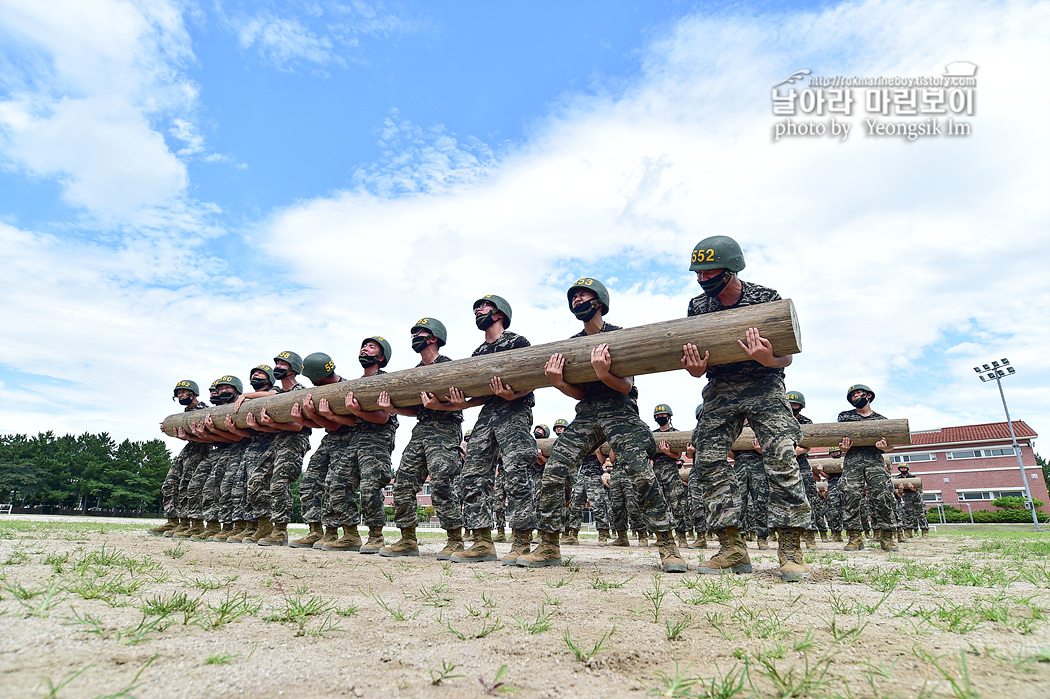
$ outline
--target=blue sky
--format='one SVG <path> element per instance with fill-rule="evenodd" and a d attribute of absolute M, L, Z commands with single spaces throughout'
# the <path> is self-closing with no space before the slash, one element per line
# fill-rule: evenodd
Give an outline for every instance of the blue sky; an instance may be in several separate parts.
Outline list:
<path fill-rule="evenodd" d="M 611 322 L 628 326 L 678 317 L 699 289 L 685 269 L 693 244 L 709 234 L 731 234 L 743 243 L 749 264 L 741 277 L 777 288 L 799 307 L 805 349 L 788 373 L 789 388 L 805 391 L 814 420 L 834 420 L 846 385 L 863 380 L 879 390 L 878 410 L 922 428 L 1002 419 L 997 397 L 973 375 L 973 364 L 1008 355 L 1019 367 L 1006 390 L 1014 416 L 1048 432 L 1042 398 L 1050 372 L 1047 346 L 1048 149 L 1040 120 L 1049 98 L 1031 82 L 1032 65 L 1047 65 L 1050 12 L 1042 3 L 738 3 L 213 2 L 78 0 L 43 6 L 0 0 L 0 248 L 8 261 L 0 294 L 5 330 L 0 336 L 0 421 L 6 431 L 100 431 L 144 439 L 171 409 L 169 384 L 188 376 L 203 384 L 224 373 L 239 373 L 285 349 L 329 352 L 351 377 L 359 338 L 378 332 L 395 339 L 393 369 L 415 365 L 406 330 L 421 315 L 440 317 L 450 329 L 449 356 L 464 357 L 481 341 L 468 313 L 471 300 L 485 293 L 503 293 L 515 307 L 515 328 L 536 343 L 561 339 L 578 328 L 564 307 L 564 286 L 583 274 L 604 279 L 613 291 Z M 867 136 L 858 115 L 850 139 L 772 139 L 771 87 L 801 67 L 821 76 L 936 76 L 957 59 L 978 64 L 977 106 L 970 137 L 908 140 Z M 676 373 L 640 379 L 643 411 L 667 401 L 687 425 L 703 384 Z M 544 390 L 535 415 L 544 423 L 571 413 L 570 401 Z"/>

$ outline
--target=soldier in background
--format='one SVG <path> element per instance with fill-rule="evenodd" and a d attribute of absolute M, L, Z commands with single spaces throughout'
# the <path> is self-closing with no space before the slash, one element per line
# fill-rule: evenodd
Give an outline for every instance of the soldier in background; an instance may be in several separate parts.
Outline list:
<path fill-rule="evenodd" d="M 671 448 L 668 442 L 661 439 L 661 433 L 675 431 L 672 422 L 673 412 L 668 404 L 659 404 L 654 409 L 654 420 L 658 426 L 653 432 L 657 445 L 657 451 L 653 458 L 653 469 L 659 481 L 670 509 L 674 517 L 679 547 L 688 547 L 686 532 L 690 527 L 687 491 L 678 473 L 681 453 Z"/>
<path fill-rule="evenodd" d="M 806 498 L 811 510 L 811 521 L 803 537 L 808 549 L 816 547 L 816 532 L 820 530 L 823 538 L 823 530 L 817 526 L 818 510 L 818 498 L 814 476 L 808 460 L 809 448 L 796 445 L 795 451 L 800 473 L 804 486 Z M 812 420 L 801 413 L 805 406 L 805 396 L 799 391 L 790 391 L 787 396 L 793 415 L 800 424 L 813 424 Z"/>
<path fill-rule="evenodd" d="M 179 481 L 176 499 L 178 515 L 180 520 L 179 526 L 164 533 L 165 538 L 188 538 L 186 532 L 193 526 L 189 516 L 189 485 L 200 462 L 197 462 L 193 469 L 184 468 Z M 202 434 L 199 424 L 189 420 L 186 430 L 178 431 L 180 437 L 194 442 L 206 444 L 208 448 L 204 451 L 202 460 L 208 458 L 214 449 L 216 440 L 204 430 Z M 209 388 L 209 400 L 213 401 L 218 393 L 217 384 L 214 380 Z"/>
<path fill-rule="evenodd" d="M 904 484 L 902 494 L 905 513 L 905 521 L 904 525 L 905 531 L 914 536 L 918 536 L 921 529 L 921 536 L 925 538 L 928 534 L 928 523 L 925 516 L 925 509 L 921 489 L 910 483 Z M 912 477 L 909 465 L 905 462 L 898 464 L 898 478 L 904 479 Z"/>
<path fill-rule="evenodd" d="M 826 472 L 825 476 L 828 484 L 827 495 L 827 518 L 831 533 L 832 542 L 842 543 L 843 522 L 842 517 L 842 498 L 840 486 L 841 472 L 836 473 Z M 840 447 L 834 447 L 829 450 L 829 458 L 841 458 L 842 454 Z"/>
<path fill-rule="evenodd" d="M 754 536 L 758 550 L 769 550 L 769 529 L 768 520 L 769 498 L 769 487 L 762 455 L 762 449 L 757 439 L 753 439 L 751 448 L 730 451 L 729 456 L 732 461 L 743 512 L 741 530 L 747 534 L 747 540 Z"/>
<path fill-rule="evenodd" d="M 611 527 L 610 516 L 611 508 L 607 489 L 602 481 L 603 467 L 603 459 L 599 450 L 587 455 L 580 463 L 572 493 L 569 514 L 566 527 L 568 536 L 561 541 L 566 544 L 579 543 L 578 536 L 582 524 L 584 508 L 589 501 L 592 517 L 598 532 L 598 546 L 608 546 Z"/>
<path fill-rule="evenodd" d="M 882 550 L 894 552 L 898 550 L 894 538 L 895 528 L 893 506 L 893 494 L 883 455 L 892 449 L 883 437 L 873 446 L 854 446 L 848 437 L 844 437 L 839 445 L 845 453 L 841 486 L 843 495 L 843 505 L 845 524 L 850 539 L 844 550 L 858 550 L 864 547 L 860 534 L 863 529 L 861 504 L 862 494 L 865 489 L 871 513 L 872 529 L 878 531 Z M 838 417 L 839 422 L 882 420 L 888 419 L 872 410 L 871 404 L 876 394 L 866 385 L 856 384 L 847 389 L 846 398 L 854 409 L 841 412 Z"/>
<path fill-rule="evenodd" d="M 178 528 L 180 523 L 178 503 L 179 497 L 179 488 L 183 472 L 193 471 L 202 459 L 206 457 L 211 448 L 210 444 L 199 440 L 191 435 L 187 435 L 183 427 L 178 427 L 176 436 L 188 442 L 172 462 L 161 488 L 162 508 L 167 518 L 166 523 L 147 530 L 150 535 L 161 536 Z M 189 380 L 181 380 L 175 386 L 173 392 L 173 400 L 177 400 L 184 408 L 184 413 L 207 408 L 208 404 L 199 400 L 199 388 L 195 381 Z M 161 432 L 165 431 L 161 422 Z"/>

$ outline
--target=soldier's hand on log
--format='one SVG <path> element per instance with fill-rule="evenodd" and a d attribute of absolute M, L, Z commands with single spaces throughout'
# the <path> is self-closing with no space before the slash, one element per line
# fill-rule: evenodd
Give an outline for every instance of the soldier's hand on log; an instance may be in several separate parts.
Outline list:
<path fill-rule="evenodd" d="M 600 378 L 611 374 L 611 354 L 607 343 L 603 343 L 592 349 L 591 354 L 591 363 L 595 370 L 597 376 Z"/>
<path fill-rule="evenodd" d="M 388 410 L 392 407 L 392 403 L 388 392 L 384 391 L 381 391 L 377 399 L 377 403 L 378 407 L 384 410 Z"/>
<path fill-rule="evenodd" d="M 245 417 L 246 423 L 249 428 L 254 428 L 258 426 L 258 424 L 253 413 L 248 412 Z"/>
<path fill-rule="evenodd" d="M 317 411 L 326 416 L 334 415 L 329 402 L 327 398 L 322 398 L 319 403 Z M 352 394 L 348 394 L 346 401 L 349 408 L 349 403 L 352 399 Z"/>
<path fill-rule="evenodd" d="M 875 444 L 876 448 L 884 451 L 889 449 L 888 444 L 886 438 L 882 436 Z"/>
<path fill-rule="evenodd" d="M 186 439 L 187 437 L 184 428 L 180 425 L 176 430 L 176 436 L 181 439 Z"/>
<path fill-rule="evenodd" d="M 602 482 L 606 487 L 610 487 L 610 475 L 606 473 L 605 473 L 600 476 Z"/>
<path fill-rule="evenodd" d="M 275 422 L 266 412 L 265 408 L 260 410 L 259 420 L 258 420 L 261 424 L 269 426 L 274 424 Z M 248 415 L 252 415 L 250 412 Z"/>
<path fill-rule="evenodd" d="M 456 410 L 464 409 L 468 407 L 467 402 L 468 402 L 465 396 L 461 390 L 455 387 L 450 387 L 449 392 L 449 399 L 448 404 Z"/>
<path fill-rule="evenodd" d="M 762 452 L 762 448 L 757 438 L 752 438 L 752 445 L 755 450 L 759 453 L 761 454 Z"/>
<path fill-rule="evenodd" d="M 504 384 L 500 377 L 496 376 L 490 382 L 490 387 L 494 394 L 508 401 L 515 400 L 515 392 L 509 384 Z"/>
<path fill-rule="evenodd" d="M 432 394 L 424 391 L 420 393 L 420 398 L 424 407 L 432 409 L 436 409 L 436 407 L 442 403 Z"/>
<path fill-rule="evenodd" d="M 308 393 L 305 397 L 302 402 L 302 406 L 303 410 L 308 417 L 312 415 L 316 412 L 316 409 L 313 401 L 312 394 Z"/>
<path fill-rule="evenodd" d="M 847 451 L 852 447 L 852 442 L 849 437 L 844 437 L 840 443 L 840 447 L 843 452 Z"/>
<path fill-rule="evenodd" d="M 225 417 L 223 426 L 227 431 L 231 431 L 235 426 L 233 421 L 232 414 L 227 414 Z"/>
<path fill-rule="evenodd" d="M 238 396 L 233 405 L 233 413 L 237 413 L 242 404 L 246 400 L 245 396 L 242 394 Z"/>
<path fill-rule="evenodd" d="M 738 344 L 742 347 L 752 360 L 756 361 L 765 366 L 772 367 L 774 363 L 773 349 L 771 343 L 766 339 L 761 337 L 758 328 L 749 328 L 746 332 L 746 342 L 738 340 Z"/>
<path fill-rule="evenodd" d="M 564 381 L 564 376 L 563 374 L 565 362 L 563 355 L 557 353 L 552 355 L 545 365 L 544 370 L 545 375 L 552 385 L 558 385 Z"/>
<path fill-rule="evenodd" d="M 706 350 L 702 358 L 701 358 L 698 348 L 692 344 L 685 344 L 683 348 L 682 366 L 689 374 L 697 378 L 701 377 L 707 372 L 710 355 Z"/>
<path fill-rule="evenodd" d="M 302 419 L 302 406 L 298 403 L 294 403 L 291 407 L 290 412 L 291 416 L 297 420 Z M 263 413 L 266 411 L 264 409 Z"/>
<path fill-rule="evenodd" d="M 213 415 L 209 414 L 205 416 L 204 423 L 207 426 L 213 426 L 214 424 Z"/>

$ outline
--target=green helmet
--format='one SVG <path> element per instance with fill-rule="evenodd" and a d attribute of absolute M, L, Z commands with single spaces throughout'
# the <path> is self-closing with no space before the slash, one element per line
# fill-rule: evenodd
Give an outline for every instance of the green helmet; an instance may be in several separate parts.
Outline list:
<path fill-rule="evenodd" d="M 568 422 L 564 419 L 557 419 L 554 423 L 554 428 L 561 427 L 566 427 L 568 426 Z"/>
<path fill-rule="evenodd" d="M 361 344 L 362 348 L 367 342 L 372 341 L 380 345 L 384 359 L 378 363 L 381 369 L 387 365 L 392 355 L 392 351 L 390 343 L 380 336 L 376 335 L 365 338 Z"/>
<path fill-rule="evenodd" d="M 875 396 L 875 392 L 871 388 L 866 385 L 862 384 L 854 384 L 847 389 L 846 398 L 848 402 L 850 394 L 857 390 L 862 390 L 867 392 L 871 394 L 871 399 L 870 397 L 869 402 L 874 400 Z"/>
<path fill-rule="evenodd" d="M 290 366 L 292 371 L 297 374 L 301 374 L 303 370 L 303 361 L 297 353 L 289 351 L 281 351 L 274 359 L 275 365 L 278 360 L 287 362 Z"/>
<path fill-rule="evenodd" d="M 469 429 L 464 433 L 464 441 L 469 440 L 470 436 L 471 438 L 472 431 L 473 430 Z"/>
<path fill-rule="evenodd" d="M 658 404 L 654 409 L 654 416 L 660 414 L 666 414 L 669 416 L 673 416 L 673 413 L 670 407 L 666 404 Z"/>
<path fill-rule="evenodd" d="M 410 331 L 413 335 L 416 331 L 421 329 L 429 331 L 433 336 L 437 338 L 439 347 L 445 345 L 447 341 L 447 332 L 446 328 L 442 322 L 435 318 L 426 317 L 417 320 Z"/>
<path fill-rule="evenodd" d="M 567 291 L 567 295 L 570 311 L 572 308 L 572 300 L 575 290 L 580 289 L 593 291 L 602 305 L 602 315 L 609 314 L 609 303 L 610 299 L 608 290 L 600 280 L 589 278 L 579 278 Z"/>
<path fill-rule="evenodd" d="M 550 430 L 547 425 L 543 424 L 539 424 L 533 429 L 540 429 L 543 434 L 543 438 L 549 438 L 550 434 Z"/>
<path fill-rule="evenodd" d="M 695 417 L 698 421 L 703 411 L 703 403 L 700 404 L 695 407 Z"/>
<path fill-rule="evenodd" d="M 224 375 L 215 381 L 213 385 L 218 388 L 224 385 L 232 386 L 238 394 L 243 393 L 243 385 L 240 379 L 231 375 Z"/>
<path fill-rule="evenodd" d="M 786 394 L 787 399 L 789 403 L 798 403 L 803 409 L 806 405 L 805 395 L 800 392 L 795 391 L 791 391 Z"/>
<path fill-rule="evenodd" d="M 276 385 L 276 379 L 273 373 L 273 368 L 268 365 L 262 364 L 253 368 L 249 373 L 249 379 L 252 373 L 257 370 L 263 371 L 266 374 L 271 386 Z"/>
<path fill-rule="evenodd" d="M 704 270 L 727 269 L 734 273 L 741 271 L 745 267 L 745 263 L 742 251 L 738 243 L 730 237 L 724 236 L 711 236 L 698 243 L 692 252 L 690 270 L 694 272 Z"/>
<path fill-rule="evenodd" d="M 489 302 L 493 304 L 499 312 L 503 313 L 504 317 L 503 325 L 506 330 L 511 323 L 512 311 L 510 304 L 503 298 L 497 295 L 489 295 L 481 297 L 473 303 L 472 308 L 476 308 L 484 302 Z"/>
<path fill-rule="evenodd" d="M 302 373 L 315 385 L 320 381 L 334 373 L 335 365 L 330 356 L 322 352 L 319 352 L 308 355 L 303 362 L 303 369 Z"/>
<path fill-rule="evenodd" d="M 174 386 L 173 395 L 177 394 L 178 391 L 182 389 L 187 389 L 193 392 L 193 394 L 199 396 L 199 388 L 197 383 L 191 380 L 181 380 Z"/>

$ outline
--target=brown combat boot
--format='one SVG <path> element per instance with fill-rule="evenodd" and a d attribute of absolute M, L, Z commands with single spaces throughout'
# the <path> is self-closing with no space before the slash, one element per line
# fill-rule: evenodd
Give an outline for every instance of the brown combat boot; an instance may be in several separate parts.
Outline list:
<path fill-rule="evenodd" d="M 493 543 L 505 543 L 507 540 L 504 527 L 501 526 L 496 529 L 496 533 L 493 537 Z"/>
<path fill-rule="evenodd" d="M 192 541 L 207 541 L 220 532 L 221 526 L 217 520 L 207 521 L 206 527 L 198 533 L 190 537 Z"/>
<path fill-rule="evenodd" d="M 524 553 L 517 558 L 516 565 L 524 567 L 562 566 L 559 541 L 560 537 L 560 532 L 544 532 L 540 535 L 545 541 L 530 553 Z"/>
<path fill-rule="evenodd" d="M 385 546 L 379 551 L 379 555 L 385 557 L 419 556 L 419 551 L 416 531 L 416 527 L 403 527 L 401 530 L 401 536 L 400 540 L 389 546 Z"/>
<path fill-rule="evenodd" d="M 756 542 L 758 550 L 769 550 L 770 548 L 767 537 L 759 537 Z"/>
<path fill-rule="evenodd" d="M 833 531 L 831 538 L 832 542 L 836 542 L 841 543 L 843 540 L 841 531 Z"/>
<path fill-rule="evenodd" d="M 191 519 L 192 524 L 189 529 L 183 531 L 183 533 L 175 538 L 189 539 L 193 541 L 193 537 L 197 536 L 205 530 L 206 526 L 203 519 Z"/>
<path fill-rule="evenodd" d="M 353 551 L 360 551 L 362 544 L 362 540 L 359 533 L 357 524 L 353 525 L 345 525 L 342 527 L 343 531 L 343 537 L 326 544 L 323 550 L 332 551 L 344 552 Z"/>
<path fill-rule="evenodd" d="M 339 540 L 338 527 L 330 526 L 324 527 L 324 532 L 321 538 L 313 544 L 312 548 L 322 550 L 328 550 L 328 546 Z"/>
<path fill-rule="evenodd" d="M 447 541 L 445 546 L 437 555 L 437 560 L 450 560 L 451 555 L 465 550 L 462 529 L 458 528 L 446 530 L 447 536 Z"/>
<path fill-rule="evenodd" d="M 687 530 L 679 530 L 677 533 L 677 546 L 680 548 L 688 548 L 689 544 L 687 538 Z"/>
<path fill-rule="evenodd" d="M 150 535 L 158 536 L 162 536 L 167 532 L 172 531 L 179 526 L 179 522 L 177 518 L 169 517 L 165 523 L 147 530 Z"/>
<path fill-rule="evenodd" d="M 186 528 L 190 527 L 188 518 L 176 518 L 177 525 L 173 529 L 163 532 L 163 536 L 167 538 L 172 538 L 174 533 L 180 529 L 185 527 Z"/>
<path fill-rule="evenodd" d="M 269 517 L 264 515 L 257 520 L 257 527 L 254 533 L 250 536 L 246 536 L 242 543 L 256 544 L 264 538 L 270 535 L 273 529 L 273 526 Z"/>
<path fill-rule="evenodd" d="M 804 539 L 805 545 L 807 549 L 812 548 L 817 548 L 816 539 L 816 534 L 815 530 L 804 530 Z"/>
<path fill-rule="evenodd" d="M 668 531 L 656 532 L 656 537 L 660 558 L 662 571 L 666 573 L 683 573 L 688 571 L 688 567 L 685 560 L 681 557 L 672 532 Z"/>
<path fill-rule="evenodd" d="M 704 574 L 751 573 L 752 569 L 748 552 L 739 530 L 734 528 L 716 530 L 721 549 L 710 559 L 702 562 L 698 565 L 698 572 Z"/>
<path fill-rule="evenodd" d="M 890 552 L 898 552 L 899 550 L 896 544 L 896 540 L 895 531 L 887 529 L 888 530 L 880 530 L 880 546 L 882 550 Z"/>
<path fill-rule="evenodd" d="M 638 547 L 648 547 L 649 545 L 647 534 L 646 530 L 639 530 L 636 532 L 637 542 Z"/>
<path fill-rule="evenodd" d="M 897 539 L 898 543 L 905 543 L 905 539 L 906 539 L 905 535 L 904 530 L 899 530 L 895 533 L 897 534 Z"/>
<path fill-rule="evenodd" d="M 706 532 L 697 532 L 695 540 L 689 545 L 689 548 L 696 549 L 707 549 L 707 537 Z"/>
<path fill-rule="evenodd" d="M 258 529 L 258 521 L 254 520 L 246 520 L 246 525 L 244 530 L 238 535 L 239 537 L 234 537 L 237 543 L 247 544 L 252 543 L 251 538 L 254 537 Z"/>
<path fill-rule="evenodd" d="M 226 542 L 239 544 L 247 531 L 249 523 L 243 520 L 236 520 L 233 524 L 233 528 L 230 535 L 227 537 Z"/>
<path fill-rule="evenodd" d="M 450 554 L 449 561 L 460 563 L 471 563 L 493 561 L 498 559 L 495 547 L 492 541 L 491 528 L 473 530 L 477 538 L 476 543 L 468 549 Z"/>
<path fill-rule="evenodd" d="M 314 523 L 308 523 L 309 531 L 304 537 L 290 541 L 289 546 L 295 548 L 312 548 L 314 544 L 321 540 L 323 536 L 323 529 L 321 523 L 316 522 Z"/>
<path fill-rule="evenodd" d="M 829 539 L 828 538 L 828 532 L 821 530 L 819 533 L 821 542 L 823 543 L 827 543 Z"/>
<path fill-rule="evenodd" d="M 808 566 L 803 561 L 800 540 L 804 532 L 803 528 L 781 527 L 778 534 L 778 556 L 780 563 L 780 575 L 782 580 L 786 582 L 798 582 L 811 576 Z"/>
<path fill-rule="evenodd" d="M 264 546 L 284 546 L 288 545 L 287 523 L 275 523 L 269 535 L 259 540 L 257 545 Z"/>
<path fill-rule="evenodd" d="M 561 544 L 570 545 L 579 545 L 580 543 L 578 536 L 579 529 L 567 529 L 565 535 L 561 539 Z"/>
<path fill-rule="evenodd" d="M 187 518 L 181 526 L 172 532 L 172 538 L 188 539 L 197 532 L 193 530 L 197 527 L 197 519 Z M 203 522 L 201 521 L 200 529 L 203 529 Z"/>
<path fill-rule="evenodd" d="M 927 529 L 922 529 L 921 532 L 921 537 L 923 538 L 927 538 L 928 536 L 929 530 Z"/>
<path fill-rule="evenodd" d="M 209 540 L 215 542 L 225 542 L 233 533 L 233 523 L 225 523 L 219 532 L 212 536 Z"/>
<path fill-rule="evenodd" d="M 598 535 L 597 546 L 606 547 L 610 545 L 609 535 L 610 531 L 606 529 L 598 529 Z"/>
<path fill-rule="evenodd" d="M 373 554 L 377 553 L 384 547 L 385 543 L 382 526 L 370 526 L 367 542 L 360 546 L 360 554 Z"/>
<path fill-rule="evenodd" d="M 628 532 L 625 530 L 617 530 L 617 536 L 610 544 L 610 546 L 619 547 L 630 547 L 630 542 L 628 536 Z"/>
<path fill-rule="evenodd" d="M 466 529 L 464 536 L 464 544 L 470 543 L 471 544 L 476 543 L 478 539 L 476 530 L 472 530 Z"/>
<path fill-rule="evenodd" d="M 856 551 L 864 549 L 864 542 L 860 530 L 847 530 L 848 541 L 843 550 L 848 551 Z"/>
<path fill-rule="evenodd" d="M 517 561 L 520 556 L 530 553 L 530 544 L 532 536 L 532 529 L 527 530 L 512 530 L 512 545 L 510 551 L 501 558 L 501 564 L 512 566 L 517 564 Z"/>

